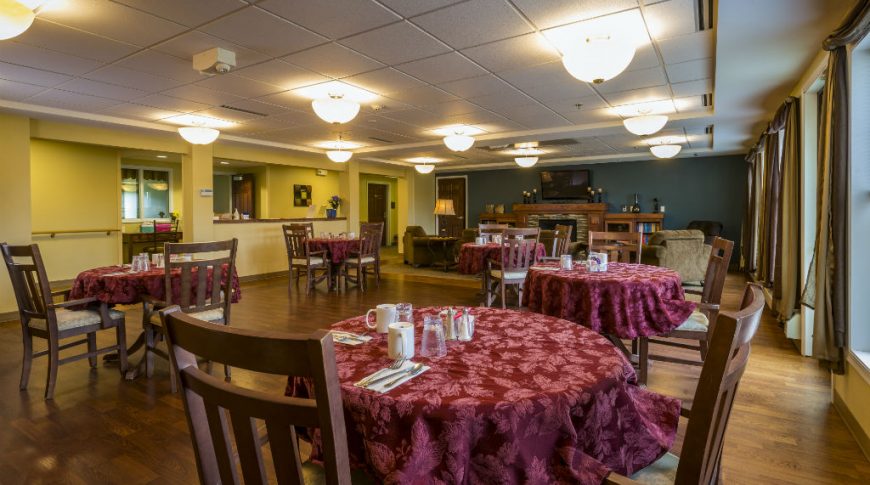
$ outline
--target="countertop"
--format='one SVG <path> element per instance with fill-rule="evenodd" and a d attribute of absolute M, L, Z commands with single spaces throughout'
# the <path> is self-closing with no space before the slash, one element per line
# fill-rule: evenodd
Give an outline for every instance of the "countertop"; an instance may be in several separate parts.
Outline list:
<path fill-rule="evenodd" d="M 228 219 L 214 220 L 214 224 L 225 224 L 248 223 L 267 223 L 290 222 L 304 222 L 327 221 L 341 221 L 346 220 L 346 217 L 327 218 L 324 217 L 320 218 L 280 218 L 258 219 L 242 219 L 236 220 Z"/>

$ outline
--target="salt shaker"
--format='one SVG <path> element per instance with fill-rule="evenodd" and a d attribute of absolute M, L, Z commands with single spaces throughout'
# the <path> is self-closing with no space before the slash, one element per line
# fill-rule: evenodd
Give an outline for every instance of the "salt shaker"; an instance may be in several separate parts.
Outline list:
<path fill-rule="evenodd" d="M 445 327 L 445 336 L 446 340 L 456 340 L 457 338 L 456 324 L 455 319 L 456 313 L 453 307 L 449 307 L 442 319 L 442 321 Z"/>
<path fill-rule="evenodd" d="M 473 333 L 473 326 L 469 312 L 467 307 L 463 309 L 463 314 L 459 321 L 459 334 L 458 339 L 461 341 L 470 341 L 472 337 Z"/>

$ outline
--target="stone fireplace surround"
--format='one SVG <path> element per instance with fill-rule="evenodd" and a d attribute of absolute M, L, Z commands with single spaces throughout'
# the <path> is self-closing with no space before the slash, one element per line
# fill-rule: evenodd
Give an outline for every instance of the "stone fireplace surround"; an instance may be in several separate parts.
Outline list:
<path fill-rule="evenodd" d="M 607 203 L 589 203 L 587 204 L 513 204 L 512 211 L 517 218 L 517 227 L 540 227 L 542 220 L 548 221 L 561 220 L 572 220 L 576 225 L 575 236 L 571 239 L 584 244 L 588 244 L 588 231 L 602 231 L 604 227 L 604 215 L 607 211 Z"/>

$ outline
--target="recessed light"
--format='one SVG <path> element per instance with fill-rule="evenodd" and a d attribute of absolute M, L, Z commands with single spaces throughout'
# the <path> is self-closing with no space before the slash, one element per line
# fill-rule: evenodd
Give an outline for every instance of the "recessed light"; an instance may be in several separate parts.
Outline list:
<path fill-rule="evenodd" d="M 165 159 L 167 158 L 167 155 L 157 155 L 156 158 Z"/>
<path fill-rule="evenodd" d="M 220 161 L 219 163 L 222 165 L 230 165 L 230 163 L 226 161 Z"/>

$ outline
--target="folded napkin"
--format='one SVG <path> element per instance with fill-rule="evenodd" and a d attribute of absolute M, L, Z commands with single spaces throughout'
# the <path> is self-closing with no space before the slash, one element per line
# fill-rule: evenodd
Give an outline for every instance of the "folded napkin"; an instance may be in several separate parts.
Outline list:
<path fill-rule="evenodd" d="M 120 271 L 116 272 L 108 273 L 101 275 L 105 277 L 110 276 L 118 276 L 123 275 L 130 274 L 130 271 Z"/>
<path fill-rule="evenodd" d="M 370 341 L 374 337 L 368 336 L 358 335 L 353 333 L 333 330 L 331 332 L 333 336 L 333 340 L 336 342 L 348 345 L 359 345 Z"/>
<path fill-rule="evenodd" d="M 549 266 L 531 266 L 530 268 L 531 270 L 552 271 L 559 271 L 560 269 L 559 267 Z"/>
<path fill-rule="evenodd" d="M 408 372 L 417 364 L 411 361 L 406 361 L 400 368 L 395 370 L 389 369 L 382 369 L 377 371 L 362 379 L 353 385 L 383 394 L 392 390 L 400 386 L 409 380 L 418 376 L 430 369 L 430 367 L 425 365 L 418 371 L 412 375 Z M 374 375 L 380 381 L 365 387 L 359 384 Z M 389 377 L 385 379 L 380 379 L 384 377 Z M 390 383 L 391 386 L 387 387 Z"/>

